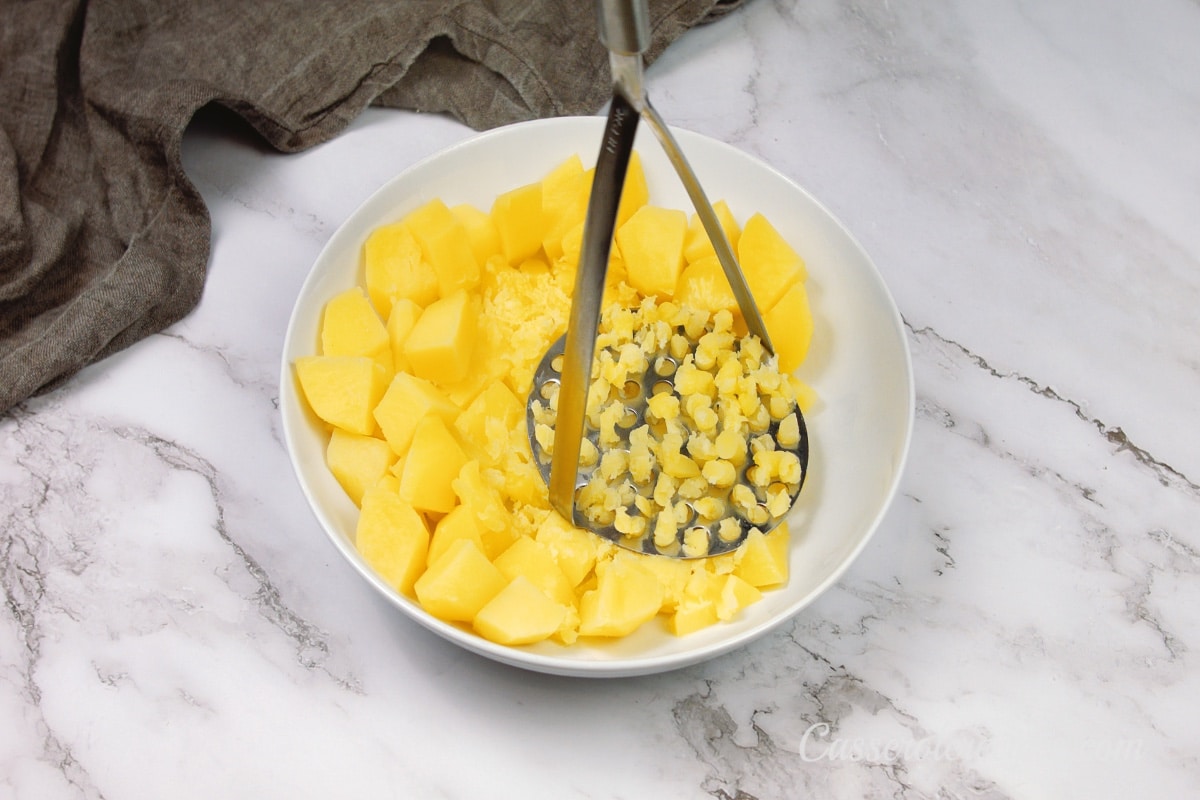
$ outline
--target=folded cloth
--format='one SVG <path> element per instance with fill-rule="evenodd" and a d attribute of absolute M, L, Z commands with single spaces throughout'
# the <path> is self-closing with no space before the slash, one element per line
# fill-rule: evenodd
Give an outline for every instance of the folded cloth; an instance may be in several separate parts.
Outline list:
<path fill-rule="evenodd" d="M 592 2 L 585 0 L 340 0 L 334 4 L 292 0 L 92 0 L 0 1 L 0 412 L 59 384 L 82 368 L 176 322 L 199 300 L 208 261 L 210 234 L 208 211 L 180 165 L 182 133 L 198 110 L 213 102 L 239 113 L 274 147 L 285 152 L 301 150 L 333 137 L 370 103 L 450 114 L 476 129 L 537 117 L 597 113 L 610 91 L 605 51 L 597 39 Z M 739 0 L 651 0 L 652 59 L 687 29 L 731 9 Z"/>

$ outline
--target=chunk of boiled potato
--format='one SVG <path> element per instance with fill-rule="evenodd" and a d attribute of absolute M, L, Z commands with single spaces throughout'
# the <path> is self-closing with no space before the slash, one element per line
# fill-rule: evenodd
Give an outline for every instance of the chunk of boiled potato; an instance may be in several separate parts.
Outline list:
<path fill-rule="evenodd" d="M 407 226 L 401 221 L 378 227 L 369 236 L 364 247 L 364 262 L 365 282 L 370 299 L 381 317 L 387 317 L 395 300 L 404 297 L 423 307 L 438 298 L 438 282 L 436 272 L 431 264 L 423 258 L 421 247 Z"/>
<path fill-rule="evenodd" d="M 499 490 L 488 482 L 481 471 L 478 460 L 470 460 L 460 468 L 458 476 L 452 482 L 452 487 L 461 507 L 466 507 L 479 523 L 481 544 L 486 555 L 492 559 L 508 548 L 519 535 L 513 523 L 513 519 Z"/>
<path fill-rule="evenodd" d="M 386 327 L 392 353 L 393 363 L 396 371 L 406 371 L 411 368 L 404 353 L 404 345 L 411 331 L 422 312 L 422 308 L 413 301 L 407 298 L 397 298 L 392 304 L 390 313 L 387 318 Z"/>
<path fill-rule="evenodd" d="M 540 524 L 534 537 L 537 542 L 547 546 L 555 558 L 556 562 L 573 587 L 579 586 L 592 570 L 596 563 L 600 541 L 596 535 L 573 526 L 555 511 L 551 511 Z"/>
<path fill-rule="evenodd" d="M 412 595 L 415 582 L 425 567 L 429 532 L 420 514 L 386 485 L 380 484 L 366 490 L 363 496 L 361 510 L 356 527 L 355 546 L 366 562 L 391 586 L 402 594 Z"/>
<path fill-rule="evenodd" d="M 649 189 L 640 155 L 636 150 L 631 153 L 619 204 L 616 225 L 617 230 L 624 225 L 637 211 L 649 202 Z"/>
<path fill-rule="evenodd" d="M 772 308 L 792 285 L 805 280 L 807 273 L 804 261 L 762 213 L 755 213 L 745 222 L 738 242 L 737 253 L 739 264 L 760 309 L 764 313 Z"/>
<path fill-rule="evenodd" d="M 334 428 L 326 449 L 326 463 L 332 474 L 356 505 L 361 505 L 364 492 L 386 474 L 397 457 L 385 440 L 350 432 L 340 428 Z"/>
<path fill-rule="evenodd" d="M 563 605 L 573 605 L 575 601 L 574 587 L 559 567 L 553 554 L 547 546 L 525 536 L 520 536 L 502 553 L 494 559 L 493 563 L 510 581 L 520 576 L 527 579 L 557 603 Z"/>
<path fill-rule="evenodd" d="M 404 355 L 414 375 L 447 387 L 464 379 L 470 367 L 478 333 L 479 297 L 462 289 L 458 289 L 434 302 L 424 309 L 405 340 Z"/>
<path fill-rule="evenodd" d="M 356 286 L 337 294 L 327 302 L 324 311 L 321 330 L 321 353 L 328 356 L 366 356 L 377 360 L 389 373 L 395 369 L 387 329 L 361 287 Z"/>
<path fill-rule="evenodd" d="M 501 250 L 499 234 L 491 215 L 470 204 L 461 204 L 452 207 L 451 211 L 462 225 L 467 235 L 481 272 L 489 257 Z"/>
<path fill-rule="evenodd" d="M 573 155 L 555 167 L 542 179 L 542 204 L 544 229 L 542 249 L 551 261 L 556 261 L 563 255 L 562 238 L 567 232 L 584 220 L 589 199 L 594 170 L 584 170 L 579 155 Z"/>
<path fill-rule="evenodd" d="M 542 207 L 542 186 L 539 181 L 513 189 L 498 196 L 491 207 L 491 216 L 499 235 L 501 250 L 509 264 L 518 264 L 535 255 L 541 250 L 545 224 Z"/>
<path fill-rule="evenodd" d="M 488 640 L 508 646 L 526 645 L 547 639 L 559 630 L 567 614 L 568 609 L 548 596 L 544 591 L 523 575 L 517 575 L 476 614 L 472 623 L 475 631 Z"/>
<path fill-rule="evenodd" d="M 678 303 L 712 313 L 722 310 L 727 310 L 733 313 L 740 313 L 740 307 L 719 260 L 714 255 L 699 259 L 685 267 L 680 274 L 675 292 L 675 299 Z"/>
<path fill-rule="evenodd" d="M 764 315 L 764 322 L 779 360 L 778 365 L 781 372 L 788 373 L 797 369 L 805 360 L 812 340 L 813 322 L 807 291 L 804 282 L 796 282 L 789 287 L 776 303 Z"/>
<path fill-rule="evenodd" d="M 519 425 L 525 409 L 522 403 L 503 381 L 494 380 L 465 408 L 455 421 L 455 427 L 465 440 L 487 456 L 490 463 L 495 464 L 510 445 L 512 433 Z"/>
<path fill-rule="evenodd" d="M 760 600 L 763 595 L 760 590 L 736 574 L 730 574 L 722 575 L 718 580 L 718 587 L 714 602 L 717 615 L 720 620 L 729 620 L 742 609 Z"/>
<path fill-rule="evenodd" d="M 597 585 L 595 589 L 585 592 L 580 598 L 579 612 L 580 617 L 579 636 L 619 637 L 626 636 L 657 615 L 662 605 L 664 591 L 656 576 L 639 563 L 636 555 L 620 551 L 609 561 L 600 562 L 596 568 Z"/>
<path fill-rule="evenodd" d="M 693 214 L 690 220 L 684 244 L 684 254 L 686 262 L 690 264 L 709 257 L 716 257 L 716 250 L 701 219 L 698 214 Z M 738 223 L 724 200 L 719 200 L 713 204 L 713 209 L 733 253 L 737 252 L 737 246 L 741 231 Z"/>
<path fill-rule="evenodd" d="M 491 563 L 475 543 L 469 539 L 460 539 L 452 544 L 415 582 L 414 591 L 423 608 L 441 620 L 470 622 L 482 608 L 506 586 L 507 582 L 500 571 Z"/>
<path fill-rule="evenodd" d="M 468 460 L 461 447 L 441 417 L 436 414 L 427 414 L 418 422 L 404 460 L 404 466 L 400 479 L 400 495 L 417 509 L 428 512 L 447 513 L 455 507 L 457 500 L 452 484 Z"/>
<path fill-rule="evenodd" d="M 644 295 L 668 298 L 673 297 L 683 265 L 683 243 L 687 225 L 687 217 L 683 211 L 647 205 L 643 205 L 616 232 L 616 240 L 625 269 L 628 283 Z"/>
<path fill-rule="evenodd" d="M 297 359 L 295 363 L 296 372 L 304 398 L 315 414 L 330 425 L 363 435 L 372 435 L 376 429 L 376 422 L 372 412 L 386 391 L 388 384 L 388 373 L 376 360 L 365 356 L 305 356 Z"/>
<path fill-rule="evenodd" d="M 765 535 L 757 529 L 752 529 L 746 539 L 740 547 L 735 558 L 734 574 L 755 588 L 762 588 L 780 585 L 786 582 L 789 573 L 788 550 L 790 535 L 786 523 L 782 523 L 769 534 Z"/>
<path fill-rule="evenodd" d="M 404 222 L 420 246 L 424 259 L 431 264 L 437 277 L 438 292 L 441 297 L 445 297 L 460 289 L 472 289 L 480 283 L 480 267 L 475 255 L 469 233 L 459 219 L 439 198 L 428 202 L 405 217 Z"/>
<path fill-rule="evenodd" d="M 464 539 L 472 540 L 480 550 L 486 552 L 482 538 L 482 526 L 470 507 L 463 505 L 457 505 L 437 522 L 431 537 L 427 555 L 427 564 L 431 565 L 457 541 Z"/>
<path fill-rule="evenodd" d="M 374 406 L 374 416 L 385 439 L 397 455 L 404 456 L 407 452 L 418 424 L 427 414 L 433 413 L 452 425 L 460 410 L 438 388 L 428 381 L 404 372 L 396 374 Z"/>

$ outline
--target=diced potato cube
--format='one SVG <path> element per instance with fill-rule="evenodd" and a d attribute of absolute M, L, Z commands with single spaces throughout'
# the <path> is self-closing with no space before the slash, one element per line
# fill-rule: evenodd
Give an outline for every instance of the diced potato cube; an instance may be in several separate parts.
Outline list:
<path fill-rule="evenodd" d="M 577 588 L 592 570 L 597 560 L 598 546 L 601 540 L 594 534 L 574 527 L 553 510 L 543 521 L 536 531 L 535 540 L 549 548 L 559 567 L 572 585 Z"/>
<path fill-rule="evenodd" d="M 401 456 L 406 455 L 418 423 L 429 413 L 437 414 L 442 420 L 452 424 L 460 411 L 447 397 L 430 382 L 404 372 L 396 374 L 374 407 L 374 416 L 385 439 L 396 453 Z"/>
<path fill-rule="evenodd" d="M 365 356 L 375 359 L 390 373 L 394 370 L 394 366 L 389 337 L 385 325 L 360 287 L 353 287 L 334 296 L 325 306 L 321 331 L 322 354 L 328 356 Z"/>
<path fill-rule="evenodd" d="M 757 529 L 752 529 L 738 551 L 734 573 L 752 586 L 761 588 L 779 585 L 787 580 L 789 567 L 788 552 L 789 533 L 786 524 L 782 523 L 767 536 Z"/>
<path fill-rule="evenodd" d="M 571 229 L 582 222 L 585 217 L 594 170 L 584 171 L 579 155 L 573 155 L 557 166 L 542 179 L 542 206 L 545 229 L 542 244 L 543 249 L 550 261 L 556 261 L 563 256 L 562 237 Z"/>
<path fill-rule="evenodd" d="M 698 214 L 693 214 L 690 220 L 684 247 L 685 260 L 690 264 L 711 257 L 716 257 L 716 251 Z M 740 231 L 740 227 L 724 200 L 717 200 L 712 206 L 732 251 L 736 253 Z"/>
<path fill-rule="evenodd" d="M 506 586 L 507 582 L 501 573 L 486 557 L 471 539 L 460 539 L 452 544 L 414 583 L 414 591 L 422 606 L 432 615 L 446 621 L 470 622 L 482 608 Z"/>
<path fill-rule="evenodd" d="M 419 243 L 402 221 L 376 228 L 367 239 L 364 249 L 365 282 L 370 300 L 382 318 L 389 316 L 391 307 L 396 299 L 406 298 L 423 307 L 439 297 L 437 275 L 432 265 L 423 258 Z"/>
<path fill-rule="evenodd" d="M 429 535 L 424 521 L 414 508 L 384 485 L 376 485 L 364 493 L 355 535 L 355 545 L 366 562 L 391 586 L 403 594 L 411 596 L 415 582 L 425 566 Z"/>
<path fill-rule="evenodd" d="M 460 504 L 470 509 L 481 526 L 481 538 L 483 549 L 489 559 L 493 559 L 510 546 L 519 534 L 515 528 L 513 520 L 498 489 L 485 480 L 477 461 L 471 459 L 462 467 L 452 485 Z"/>
<path fill-rule="evenodd" d="M 376 484 L 387 472 L 396 459 L 396 455 L 384 439 L 349 432 L 340 428 L 333 428 L 326 452 L 326 463 L 331 472 L 356 505 L 360 505 L 366 489 Z"/>
<path fill-rule="evenodd" d="M 441 417 L 434 414 L 427 414 L 418 423 L 405 458 L 404 468 L 400 480 L 400 496 L 422 511 L 448 513 L 458 502 L 452 485 L 468 459 Z"/>
<path fill-rule="evenodd" d="M 580 599 L 580 636 L 618 637 L 628 635 L 655 616 L 663 605 L 664 589 L 656 576 L 639 563 L 636 555 L 623 552 L 615 555 L 612 560 L 597 564 L 597 588 L 584 593 Z"/>
<path fill-rule="evenodd" d="M 649 191 L 640 154 L 635 150 L 631 155 L 627 169 L 616 221 L 616 226 L 618 230 L 641 208 L 649 201 Z"/>
<path fill-rule="evenodd" d="M 667 629 L 676 636 L 683 636 L 712 625 L 718 621 L 716 606 L 710 601 L 680 605 L 674 613 L 667 619 Z"/>
<path fill-rule="evenodd" d="M 524 645 L 547 639 L 559 630 L 567 614 L 567 608 L 551 598 L 541 589 L 523 575 L 518 575 L 474 616 L 473 626 L 475 631 L 488 640 L 508 646 Z"/>
<path fill-rule="evenodd" d="M 663 588 L 663 602 L 660 608 L 660 613 L 672 613 L 682 599 L 687 582 L 696 562 L 681 559 L 652 556 L 647 556 L 640 559 L 638 564 L 654 574 Z"/>
<path fill-rule="evenodd" d="M 491 216 L 499 235 L 501 250 L 509 264 L 518 264 L 535 255 L 541 249 L 545 226 L 542 205 L 542 186 L 539 181 L 505 192 L 497 197 L 491 209 Z"/>
<path fill-rule="evenodd" d="M 735 574 L 726 574 L 719 581 L 719 594 L 714 603 L 717 616 L 720 620 L 729 620 L 739 611 L 749 605 L 761 599 L 762 595 L 760 590 Z"/>
<path fill-rule="evenodd" d="M 529 537 L 521 536 L 516 539 L 509 548 L 494 559 L 493 563 L 509 581 L 513 580 L 519 576 L 526 578 L 557 603 L 564 605 L 571 605 L 575 603 L 574 587 L 558 565 L 554 556 L 549 547 Z"/>
<path fill-rule="evenodd" d="M 471 508 L 463 505 L 458 505 L 439 520 L 434 528 L 430 541 L 427 556 L 427 565 L 432 565 L 459 539 L 470 539 L 486 554 L 482 539 L 482 527 Z"/>
<path fill-rule="evenodd" d="M 493 381 L 464 409 L 455 422 L 456 430 L 471 444 L 487 454 L 494 464 L 511 442 L 511 432 L 518 428 L 524 411 L 524 405 L 502 381 Z"/>
<path fill-rule="evenodd" d="M 387 319 L 386 328 L 390 344 L 394 366 L 397 372 L 410 370 L 410 366 L 404 352 L 404 346 L 406 341 L 422 312 L 422 308 L 413 301 L 407 298 L 397 298 L 392 304 L 390 313 Z"/>
<path fill-rule="evenodd" d="M 480 283 L 480 268 L 476 259 L 469 234 L 461 222 L 440 199 L 434 199 L 409 214 L 404 221 L 420 246 L 424 259 L 432 265 L 437 277 L 438 292 L 441 297 L 445 297 L 460 289 L 472 289 Z"/>
<path fill-rule="evenodd" d="M 305 356 L 297 359 L 295 363 L 296 372 L 304 397 L 315 414 L 327 423 L 354 433 L 370 435 L 376 431 L 376 422 L 371 413 L 388 387 L 388 374 L 378 362 L 366 356 Z"/>
<path fill-rule="evenodd" d="M 740 308 L 723 268 L 715 256 L 710 256 L 690 263 L 680 274 L 675 293 L 676 300 L 681 304 L 713 313 L 723 309 L 732 312 L 739 312 Z"/>
<path fill-rule="evenodd" d="M 465 378 L 470 367 L 478 330 L 477 320 L 479 308 L 478 297 L 460 289 L 430 304 L 420 316 L 405 341 L 404 353 L 414 375 L 444 386 L 454 384 Z"/>
<path fill-rule="evenodd" d="M 451 211 L 463 227 L 467 235 L 477 262 L 482 267 L 491 255 L 499 252 L 501 248 L 499 234 L 490 214 L 470 204 L 461 204 L 451 208 Z"/>
<path fill-rule="evenodd" d="M 779 370 L 787 374 L 798 368 L 806 358 L 813 335 L 813 319 L 804 282 L 796 282 L 786 290 L 773 307 L 764 314 L 764 321 L 778 357 Z"/>
<path fill-rule="evenodd" d="M 759 307 L 764 313 L 770 310 L 793 284 L 804 281 L 807 274 L 804 261 L 761 213 L 755 213 L 745 224 L 739 242 L 737 251 L 739 263 Z"/>
<path fill-rule="evenodd" d="M 646 296 L 670 297 L 674 294 L 683 265 L 683 242 L 687 224 L 686 214 L 679 210 L 643 205 L 616 232 L 616 241 L 626 268 L 628 283 Z"/>

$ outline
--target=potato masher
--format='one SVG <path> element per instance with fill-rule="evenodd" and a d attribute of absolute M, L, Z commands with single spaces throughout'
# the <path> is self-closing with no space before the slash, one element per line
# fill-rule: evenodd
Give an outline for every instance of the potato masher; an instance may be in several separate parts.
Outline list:
<path fill-rule="evenodd" d="M 595 464 L 581 466 L 581 451 L 589 441 L 589 450 L 597 446 L 597 429 L 585 420 L 605 282 L 619 203 L 639 121 L 644 117 L 680 178 L 713 245 L 750 334 L 758 339 L 767 356 L 774 352 L 763 318 L 712 206 L 667 125 L 647 99 L 643 81 L 643 55 L 649 43 L 646 0 L 599 0 L 596 7 L 600 38 L 609 51 L 613 94 L 597 161 L 587 213 L 567 334 L 550 347 L 536 372 L 527 410 L 530 443 L 538 466 L 548 486 L 551 505 L 568 520 L 630 549 L 679 557 L 713 555 L 735 549 L 755 527 L 767 533 L 783 516 L 772 511 L 764 516 L 768 491 L 780 492 L 780 482 L 759 486 L 752 479 L 755 461 L 749 449 L 738 470 L 734 483 L 756 493 L 753 509 L 741 502 L 742 511 L 719 519 L 697 512 L 696 503 L 683 499 L 671 513 L 677 534 L 671 543 L 652 534 L 656 526 L 646 519 L 644 534 L 633 535 L 616 524 L 580 515 L 576 498 L 594 474 Z M 621 399 L 625 413 L 619 429 L 626 435 L 655 419 L 647 414 L 652 396 L 670 389 L 682 361 L 675 353 L 662 351 L 646 354 L 653 367 L 627 383 Z M 802 414 L 793 404 L 786 414 L 776 415 L 754 433 L 760 447 L 770 445 L 791 453 L 800 468 L 797 479 L 783 483 L 789 509 L 807 473 L 808 437 Z M 545 447 L 536 434 L 537 425 L 552 411 L 553 446 Z M 650 482 L 627 481 L 626 491 L 645 498 L 659 483 L 659 474 Z M 780 425 L 798 430 L 780 444 Z M 640 501 L 628 509 L 643 514 L 648 505 Z M 730 487 L 722 487 L 720 501 L 729 503 Z"/>

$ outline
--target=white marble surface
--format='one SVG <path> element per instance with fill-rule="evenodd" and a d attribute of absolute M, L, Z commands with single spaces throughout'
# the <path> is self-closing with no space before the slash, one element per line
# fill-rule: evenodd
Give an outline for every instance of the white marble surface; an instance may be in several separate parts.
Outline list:
<path fill-rule="evenodd" d="M 209 121 L 188 134 L 184 161 L 213 213 L 211 276 L 201 305 L 185 320 L 0 419 L 0 798 L 402 797 L 407 798 L 1185 798 L 1200 795 L 1200 529 L 1200 325 L 1200 8 L 1194 0 L 933 2 L 755 0 L 720 23 L 688 33 L 649 72 L 654 102 L 671 122 L 728 141 L 769 161 L 824 201 L 874 256 L 907 322 L 917 379 L 919 419 L 899 498 L 866 551 L 838 584 L 785 628 L 743 650 L 677 673 L 616 681 L 571 680 L 521 672 L 467 654 L 418 628 L 369 591 L 325 539 L 292 478 L 277 419 L 277 365 L 288 313 L 308 268 L 337 224 L 386 178 L 472 132 L 443 118 L 372 110 L 332 143 L 300 155 L 278 155 Z"/>

